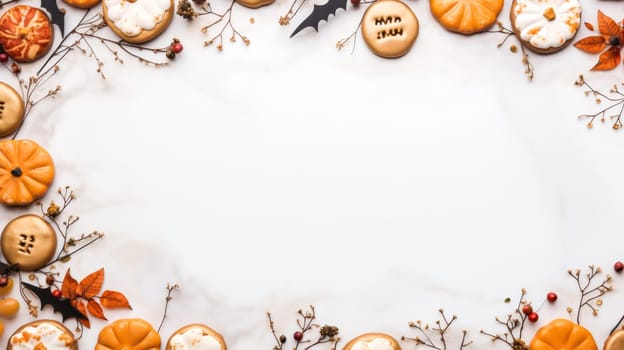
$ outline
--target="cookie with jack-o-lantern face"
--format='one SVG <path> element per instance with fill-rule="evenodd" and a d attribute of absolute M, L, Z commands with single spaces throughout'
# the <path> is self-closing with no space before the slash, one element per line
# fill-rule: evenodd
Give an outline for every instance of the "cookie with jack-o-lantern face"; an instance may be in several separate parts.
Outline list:
<path fill-rule="evenodd" d="M 138 44 L 146 42 L 155 38 L 163 32 L 169 25 L 173 17 L 174 8 L 174 4 L 173 0 L 103 0 L 102 7 L 104 19 L 113 32 L 126 42 Z"/>
<path fill-rule="evenodd" d="M 405 55 L 411 48 L 418 35 L 419 29 L 419 23 L 417 18 L 408 5 L 398 0 L 378 0 L 367 9 L 362 19 L 361 29 L 364 40 L 373 53 L 384 58 L 396 58 Z"/>

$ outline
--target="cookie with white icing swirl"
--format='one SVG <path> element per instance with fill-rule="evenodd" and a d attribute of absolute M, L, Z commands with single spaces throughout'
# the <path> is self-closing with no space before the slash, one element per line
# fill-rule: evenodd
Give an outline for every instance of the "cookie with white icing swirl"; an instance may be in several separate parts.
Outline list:
<path fill-rule="evenodd" d="M 211 328 L 201 324 L 190 324 L 175 331 L 167 342 L 165 350 L 227 350 L 225 342 L 222 336 Z"/>
<path fill-rule="evenodd" d="M 168 27 L 172 20 L 174 9 L 174 4 L 173 0 L 103 0 L 102 5 L 103 17 L 107 24 L 115 34 L 125 41 L 136 44 L 144 43 L 153 39 L 159 35 Z"/>
<path fill-rule="evenodd" d="M 7 350 L 37 350 L 41 349 L 54 350 L 78 350 L 78 345 L 72 333 L 62 324 L 53 320 L 41 320 L 29 323 L 17 329 L 9 339 L 7 346 Z"/>
<path fill-rule="evenodd" d="M 344 346 L 343 350 L 402 350 L 399 344 L 392 336 L 382 333 L 366 333 L 352 339 Z"/>

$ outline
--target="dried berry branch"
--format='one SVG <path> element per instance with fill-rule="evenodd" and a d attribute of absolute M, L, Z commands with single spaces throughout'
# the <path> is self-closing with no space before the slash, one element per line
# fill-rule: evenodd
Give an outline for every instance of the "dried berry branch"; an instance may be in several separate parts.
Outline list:
<path fill-rule="evenodd" d="M 168 307 L 170 302 L 173 298 L 172 295 L 174 291 L 180 288 L 179 284 L 169 284 L 169 282 L 166 286 L 167 294 L 165 298 L 165 304 L 163 313 L 158 329 L 157 327 L 157 332 L 159 333 L 162 327 L 167 316 Z"/>
<path fill-rule="evenodd" d="M 228 33 L 230 42 L 236 42 L 239 38 L 246 45 L 250 45 L 250 40 L 244 35 L 237 30 L 232 22 L 232 14 L 236 1 L 231 0 L 229 5 L 225 12 L 219 13 L 214 11 L 210 3 L 203 0 L 193 0 L 199 10 L 196 10 L 189 0 L 179 0 L 176 13 L 180 16 L 188 20 L 192 20 L 201 16 L 209 16 L 213 18 L 209 23 L 201 28 L 201 33 L 208 34 L 210 29 L 221 24 L 222 25 L 215 35 L 203 43 L 204 46 L 209 46 L 217 42 L 216 48 L 221 52 L 223 49 L 223 38 Z"/>
<path fill-rule="evenodd" d="M 424 324 L 419 320 L 415 322 L 409 322 L 409 327 L 416 329 L 419 335 L 421 336 L 411 337 L 402 336 L 401 340 L 415 342 L 416 346 L 421 345 L 432 349 L 441 350 L 447 350 L 447 344 L 445 336 L 450 327 L 457 318 L 457 315 L 452 315 L 450 321 L 446 316 L 443 309 L 438 309 L 441 316 L 441 320 L 435 320 L 435 326 L 431 327 L 427 324 Z M 461 350 L 470 345 L 472 341 L 466 341 L 467 331 L 463 329 L 461 342 L 458 349 Z M 435 333 L 439 337 L 440 343 L 436 343 L 428 333 Z"/>
<path fill-rule="evenodd" d="M 529 56 L 526 49 L 524 45 L 520 41 L 520 46 L 522 57 L 522 63 L 525 67 L 524 73 L 528 80 L 533 80 L 534 76 L 534 68 L 533 64 L 529 60 Z M 507 41 L 510 37 L 515 36 L 515 33 L 511 30 L 505 27 L 501 22 L 496 22 L 497 29 L 491 29 L 486 32 L 491 33 L 499 33 L 504 35 L 503 39 L 497 44 L 497 48 L 502 47 Z M 513 53 L 517 52 L 517 45 L 511 45 L 509 50 Z"/>
<path fill-rule="evenodd" d="M 589 272 L 582 274 L 580 269 L 572 270 L 568 270 L 568 273 L 576 282 L 580 292 L 580 297 L 577 309 L 576 323 L 580 324 L 580 316 L 582 309 L 586 307 L 592 310 L 592 313 L 595 317 L 598 313 L 598 307 L 602 304 L 601 297 L 613 289 L 611 282 L 613 278 L 608 274 L 597 282 L 594 280 L 601 276 L 602 271 L 601 268 L 593 265 L 588 266 Z"/>
<path fill-rule="evenodd" d="M 315 340 L 305 339 L 306 333 L 307 335 L 311 329 L 319 328 L 319 325 L 314 323 L 316 317 L 315 308 L 311 305 L 309 310 L 304 311 L 301 309 L 298 310 L 298 317 L 296 321 L 298 328 L 298 330 L 294 332 L 293 337 L 295 344 L 292 350 L 297 350 L 301 344 L 309 344 L 302 349 L 307 350 L 322 344 L 329 343 L 331 346 L 329 350 L 336 350 L 338 342 L 340 341 L 338 327 L 327 325 L 320 327 L 318 335 Z M 273 350 L 282 350 L 284 345 L 287 341 L 287 337 L 283 334 L 278 337 L 273 320 L 270 312 L 267 312 L 267 316 L 269 323 L 269 327 L 275 340 L 276 345 L 273 348 Z"/>
<path fill-rule="evenodd" d="M 522 312 L 522 306 L 530 304 L 525 298 L 527 291 L 523 288 L 517 305 L 514 311 L 503 319 L 496 317 L 496 322 L 504 327 L 505 330 L 503 334 L 495 334 L 482 330 L 479 332 L 482 334 L 490 337 L 493 342 L 499 341 L 505 343 L 513 350 L 529 350 L 528 346 L 522 338 L 522 335 L 526 321 L 528 316 Z"/>
<path fill-rule="evenodd" d="M 620 129 L 624 125 L 622 122 L 622 117 L 624 113 L 624 92 L 619 89 L 617 84 L 614 84 L 610 90 L 608 95 L 595 89 L 588 83 L 584 79 L 583 75 L 579 75 L 579 79 L 575 83 L 576 86 L 583 86 L 590 90 L 585 90 L 585 96 L 590 96 L 594 97 L 596 104 L 601 104 L 603 100 L 608 101 L 608 105 L 594 114 L 583 114 L 578 116 L 579 119 L 589 119 L 587 126 L 590 130 L 593 126 L 595 119 L 598 118 L 603 124 L 608 120 L 613 120 L 612 128 L 616 130 Z M 621 85 L 624 86 L 624 81 Z"/>
<path fill-rule="evenodd" d="M 292 0 L 291 5 L 285 15 L 279 17 L 278 23 L 282 26 L 288 25 L 292 19 L 296 16 L 302 7 L 307 1 L 308 0 Z"/>
<path fill-rule="evenodd" d="M 356 28 L 350 35 L 339 40 L 336 44 L 336 48 L 339 50 L 343 49 L 350 41 L 352 44 L 352 48 L 351 53 L 352 55 L 354 51 L 356 46 L 357 38 L 359 32 L 362 24 L 363 17 L 362 17 L 359 22 L 357 27 Z"/>

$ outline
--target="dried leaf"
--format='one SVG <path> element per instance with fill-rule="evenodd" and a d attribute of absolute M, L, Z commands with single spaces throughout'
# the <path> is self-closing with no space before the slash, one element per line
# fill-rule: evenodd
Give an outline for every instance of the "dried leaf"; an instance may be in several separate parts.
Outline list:
<path fill-rule="evenodd" d="M 575 47 L 585 52 L 594 54 L 602 52 L 606 45 L 605 39 L 601 36 L 590 36 L 580 40 L 574 44 Z"/>
<path fill-rule="evenodd" d="M 102 293 L 100 300 L 101 304 L 106 308 L 127 308 L 132 309 L 125 295 L 119 292 L 107 290 Z"/>
<path fill-rule="evenodd" d="M 80 323 L 87 328 L 90 328 L 90 322 L 87 316 L 87 311 L 84 302 L 76 299 L 71 302 L 73 307 L 77 309 L 85 318 L 83 318 L 79 319 Z"/>
<path fill-rule="evenodd" d="M 599 58 L 599 62 L 590 70 L 610 70 L 614 68 L 619 64 L 621 59 L 620 54 L 620 47 L 611 47 L 601 54 Z"/>
<path fill-rule="evenodd" d="M 61 287 L 61 293 L 62 297 L 72 300 L 76 298 L 76 288 L 78 287 L 78 283 L 70 274 L 70 269 L 68 268 Z"/>
<path fill-rule="evenodd" d="M 107 320 L 105 316 L 102 308 L 98 302 L 93 299 L 89 299 L 87 305 L 87 309 L 91 315 L 95 317 L 103 320 Z"/>
<path fill-rule="evenodd" d="M 607 16 L 598 9 L 598 20 L 599 32 L 604 35 L 613 36 L 620 36 L 620 27 L 615 20 Z"/>
<path fill-rule="evenodd" d="M 81 281 L 77 290 L 77 294 L 85 298 L 85 299 L 89 299 L 97 295 L 100 291 L 102 287 L 104 279 L 104 269 L 102 268 L 97 271 L 92 273 L 87 276 Z"/>
<path fill-rule="evenodd" d="M 591 23 L 585 22 L 584 23 L 585 27 L 591 31 L 594 31 L 594 27 Z"/>

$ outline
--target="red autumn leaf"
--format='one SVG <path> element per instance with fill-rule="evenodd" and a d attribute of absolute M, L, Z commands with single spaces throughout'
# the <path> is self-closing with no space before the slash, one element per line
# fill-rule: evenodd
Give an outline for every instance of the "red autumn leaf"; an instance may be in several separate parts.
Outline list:
<path fill-rule="evenodd" d="M 621 59 L 620 54 L 620 47 L 611 47 L 601 54 L 599 58 L 599 62 L 590 70 L 610 70 L 614 68 L 619 64 Z"/>
<path fill-rule="evenodd" d="M 72 300 L 71 305 L 75 308 L 83 315 L 86 317 L 84 318 L 80 318 L 79 321 L 81 324 L 87 328 L 90 328 L 90 322 L 87 316 L 87 311 L 84 302 L 83 302 L 79 300 Z"/>
<path fill-rule="evenodd" d="M 585 52 L 594 54 L 599 53 L 606 47 L 605 39 L 601 36 L 591 36 L 582 39 L 575 43 L 574 46 L 579 49 Z"/>
<path fill-rule="evenodd" d="M 107 320 L 105 316 L 102 308 L 98 302 L 93 299 L 89 299 L 87 305 L 87 309 L 91 315 L 95 317 L 103 320 Z"/>
<path fill-rule="evenodd" d="M 76 288 L 78 287 L 78 283 L 70 274 L 70 269 L 68 268 L 61 287 L 61 293 L 62 297 L 72 300 L 76 298 Z"/>
<path fill-rule="evenodd" d="M 594 27 L 591 23 L 585 22 L 584 23 L 585 27 L 591 31 L 594 31 Z"/>
<path fill-rule="evenodd" d="M 620 35 L 621 28 L 620 27 L 615 20 L 607 16 L 598 9 L 598 20 L 599 32 L 604 35 L 610 36 L 614 36 Z"/>
<path fill-rule="evenodd" d="M 90 274 L 83 279 L 80 283 L 77 292 L 78 295 L 84 297 L 85 299 L 89 299 L 97 295 L 101 289 L 103 284 L 104 278 L 104 269 L 102 268 L 97 271 Z"/>
<path fill-rule="evenodd" d="M 106 308 L 127 308 L 132 309 L 126 297 L 121 292 L 107 290 L 102 293 L 100 300 L 101 304 Z"/>

